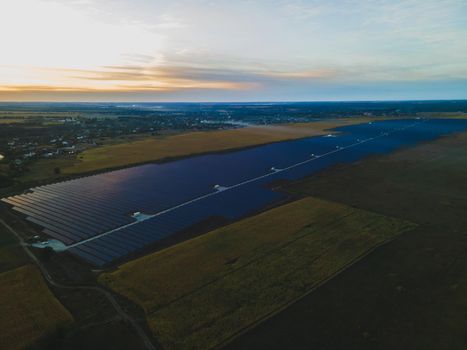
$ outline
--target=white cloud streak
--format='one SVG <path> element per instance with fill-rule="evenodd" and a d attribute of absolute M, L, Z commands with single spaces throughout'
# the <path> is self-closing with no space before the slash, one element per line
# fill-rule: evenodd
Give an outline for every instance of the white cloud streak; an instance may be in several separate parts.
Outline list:
<path fill-rule="evenodd" d="M 239 1 L 177 0 L 171 1 L 153 0 L 1 0 L 0 5 L 0 40 L 2 47 L 0 58 L 0 87 L 31 87 L 114 91 L 120 87 L 139 89 L 212 89 L 279 90 L 285 86 L 306 89 L 306 83 L 315 91 L 317 84 L 341 84 L 374 82 L 383 85 L 388 82 L 451 80 L 467 79 L 467 3 L 463 0 L 275 0 Z M 115 67 L 126 67 L 127 72 L 116 71 Z M 128 69 L 133 66 L 139 68 L 137 73 Z"/>

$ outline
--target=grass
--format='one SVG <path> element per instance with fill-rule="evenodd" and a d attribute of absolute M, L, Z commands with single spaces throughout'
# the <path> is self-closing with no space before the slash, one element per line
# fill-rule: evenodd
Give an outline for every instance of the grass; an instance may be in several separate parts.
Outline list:
<path fill-rule="evenodd" d="M 7 232 L 2 224 L 0 227 L 0 273 L 25 264 L 28 260 L 22 249 L 18 244 L 11 234 L 12 233 Z"/>
<path fill-rule="evenodd" d="M 27 120 L 23 118 L 0 118 L 0 124 L 10 124 L 19 123 L 23 123 Z"/>
<path fill-rule="evenodd" d="M 58 167 L 61 171 L 65 168 L 70 166 L 75 163 L 75 159 L 62 157 L 62 158 L 43 159 L 39 159 L 35 161 L 28 167 L 29 170 L 19 177 L 20 181 L 25 183 L 34 181 L 38 181 L 46 179 L 49 180 L 57 179 L 58 180 L 61 176 L 61 174 L 55 174 L 55 168 Z"/>
<path fill-rule="evenodd" d="M 11 245 L 16 243 L 16 241 L 11 234 L 5 230 L 3 226 L 4 225 L 0 226 L 0 248 L 1 248 L 5 246 Z"/>
<path fill-rule="evenodd" d="M 16 252 L 13 252 L 13 247 L 16 243 L 11 234 L 4 229 L 3 226 L 0 226 L 0 272 L 8 270 L 15 265 L 16 257 Z"/>
<path fill-rule="evenodd" d="M 151 329 L 166 349 L 206 349 L 216 346 L 237 333 L 300 297 L 374 247 L 414 227 L 410 223 L 342 205 L 312 198 L 305 198 L 216 230 L 202 236 L 125 264 L 113 272 L 101 275 L 100 281 L 117 292 L 127 297 L 143 307 L 146 312 Z"/>
<path fill-rule="evenodd" d="M 31 265 L 27 265 L 7 272 L 0 273 L 0 308 L 2 311 L 0 314 L 0 348 L 5 350 L 10 349 L 21 349 L 31 345 L 40 338 L 54 331 L 72 321 L 72 317 L 69 312 L 65 309 L 49 290 L 38 269 Z"/>
<path fill-rule="evenodd" d="M 467 132 L 446 137 L 387 155 L 374 157 L 349 165 L 336 166 L 288 186 L 291 192 L 315 196 L 417 223 L 417 228 L 382 247 L 308 296 L 234 341 L 227 349 L 252 349 L 265 350 L 290 348 L 299 349 L 434 349 L 466 349 L 467 309 L 467 234 L 467 210 Z"/>
<path fill-rule="evenodd" d="M 20 246 L 16 244 L 6 246 L 0 246 L 0 272 L 7 271 L 18 267 L 23 265 L 29 261 L 27 257 Z"/>
<path fill-rule="evenodd" d="M 134 164 L 191 155 L 229 150 L 286 140 L 294 139 L 323 134 L 328 129 L 340 126 L 365 122 L 369 118 L 353 118 L 351 119 L 339 119 L 320 122 L 290 124 L 278 126 L 254 127 L 230 130 L 186 133 L 164 137 L 153 137 L 129 143 L 113 145 L 105 145 L 101 147 L 86 150 L 79 157 L 79 161 L 64 169 L 64 173 L 70 174 L 88 172 L 109 168 L 119 167 Z"/>
<path fill-rule="evenodd" d="M 421 223 L 429 222 L 438 225 L 444 225 L 451 227 L 457 223 L 463 222 L 461 213 L 467 200 L 467 160 L 465 156 L 467 149 L 467 132 L 442 138 L 434 142 L 427 143 L 411 148 L 393 153 L 389 155 L 358 163 L 352 166 L 336 167 L 288 186 L 289 191 L 296 194 L 315 196 L 356 206 L 366 209 L 370 209 L 393 216 L 404 218 Z M 443 215 L 433 215 L 440 212 Z"/>

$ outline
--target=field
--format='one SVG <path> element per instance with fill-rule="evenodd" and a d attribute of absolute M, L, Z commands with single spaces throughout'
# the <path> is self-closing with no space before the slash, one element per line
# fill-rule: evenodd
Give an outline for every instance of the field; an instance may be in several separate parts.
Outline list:
<path fill-rule="evenodd" d="M 20 177 L 21 182 L 25 182 L 43 180 L 51 181 L 56 179 L 58 181 L 62 174 L 56 174 L 53 170 L 57 167 L 61 169 L 70 166 L 76 162 L 73 158 L 65 157 L 60 158 L 50 159 L 40 159 L 34 162 L 29 168 L 30 170 Z"/>
<path fill-rule="evenodd" d="M 18 123 L 22 123 L 26 121 L 26 119 L 22 118 L 0 118 L 0 124 L 9 124 Z"/>
<path fill-rule="evenodd" d="M 153 138 L 122 144 L 104 146 L 87 150 L 81 154 L 77 163 L 63 169 L 63 173 L 70 174 L 88 172 L 102 169 L 118 167 L 134 164 L 211 152 L 216 152 L 299 138 L 323 134 L 328 129 L 340 126 L 360 123 L 370 120 L 367 118 L 354 118 L 350 119 L 342 119 L 319 122 L 290 124 L 278 126 L 252 127 L 232 130 L 201 132 L 193 132 L 164 137 Z"/>
<path fill-rule="evenodd" d="M 311 294 L 239 338 L 230 345 L 228 349 L 354 349 L 466 349 L 467 309 L 467 234 L 467 210 L 467 133 L 447 137 L 388 155 L 375 157 L 354 164 L 336 167 L 289 186 L 290 191 L 319 197 L 415 222 L 418 227 L 377 250 Z"/>
<path fill-rule="evenodd" d="M 122 265 L 116 271 L 100 275 L 100 282 L 143 307 L 153 332 L 166 349 L 206 349 L 216 346 L 302 296 L 375 247 L 414 227 L 411 223 L 343 205 L 312 198 L 305 198 L 230 225 L 164 250 Z"/>
<path fill-rule="evenodd" d="M 26 263 L 28 260 L 22 249 L 10 233 L 6 231 L 2 224 L 0 227 L 0 273 L 20 266 Z"/>
<path fill-rule="evenodd" d="M 20 266 L 26 263 L 28 260 L 22 249 L 18 244 L 12 243 L 12 244 L 0 246 L 0 273 Z"/>
<path fill-rule="evenodd" d="M 0 273 L 0 307 L 1 311 L 0 316 L 0 349 L 20 349 L 31 345 L 36 341 L 43 336 L 55 332 L 59 327 L 63 327 L 72 321 L 72 316 L 59 302 L 49 290 L 37 268 L 31 265 L 27 265 L 7 272 Z"/>

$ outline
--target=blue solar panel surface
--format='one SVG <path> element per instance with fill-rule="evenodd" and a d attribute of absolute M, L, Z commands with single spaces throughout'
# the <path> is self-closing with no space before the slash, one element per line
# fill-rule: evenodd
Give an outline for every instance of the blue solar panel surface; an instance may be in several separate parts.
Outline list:
<path fill-rule="evenodd" d="M 467 129 L 467 120 L 429 120 L 419 119 L 382 121 L 350 126 L 336 129 L 342 132 L 337 134 L 276 143 L 228 153 L 198 156 L 162 164 L 150 164 L 124 169 L 34 188 L 28 193 L 2 199 L 17 211 L 25 215 L 29 221 L 40 226 L 45 234 L 63 242 L 71 253 L 97 266 L 102 266 L 124 257 L 212 217 L 223 217 L 233 220 L 244 216 L 282 199 L 283 195 L 268 188 L 268 184 L 278 180 L 292 180 L 302 178 L 337 163 L 353 162 L 371 154 L 390 152 L 401 147 L 432 139 L 442 135 Z M 136 212 L 146 213 L 145 220 L 140 221 L 131 216 Z"/>

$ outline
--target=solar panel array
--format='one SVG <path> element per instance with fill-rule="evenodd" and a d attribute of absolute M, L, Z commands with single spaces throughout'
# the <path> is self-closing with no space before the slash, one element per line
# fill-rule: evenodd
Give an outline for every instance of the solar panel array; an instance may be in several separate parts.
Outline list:
<path fill-rule="evenodd" d="M 101 236 L 70 248 L 71 252 L 99 266 L 103 265 L 108 262 L 142 249 L 149 244 L 159 241 L 213 216 L 225 217 L 229 219 L 236 219 L 281 197 L 280 194 L 250 185 L 233 192 L 229 191 L 223 192 L 216 196 L 206 198 L 189 204 L 177 209 L 166 212 L 144 221 Z"/>
<path fill-rule="evenodd" d="M 151 164 L 124 169 L 34 188 L 28 193 L 2 199 L 31 222 L 40 226 L 45 234 L 62 242 L 67 246 L 69 252 L 97 266 L 102 266 L 124 257 L 214 216 L 237 219 L 277 201 L 284 195 L 268 189 L 267 185 L 275 180 L 300 178 L 337 163 L 354 161 L 374 152 L 388 152 L 401 146 L 433 138 L 439 135 L 467 128 L 467 121 L 460 120 L 447 122 L 432 120 L 428 123 L 410 120 L 399 120 L 360 125 L 343 128 L 344 132 L 332 137 L 315 137 L 272 144 L 224 154 L 202 156 L 161 164 Z M 131 215 L 136 212 L 141 212 L 149 216 L 146 220 L 138 221 Z M 216 183 L 220 185 L 220 191 L 215 188 Z"/>

